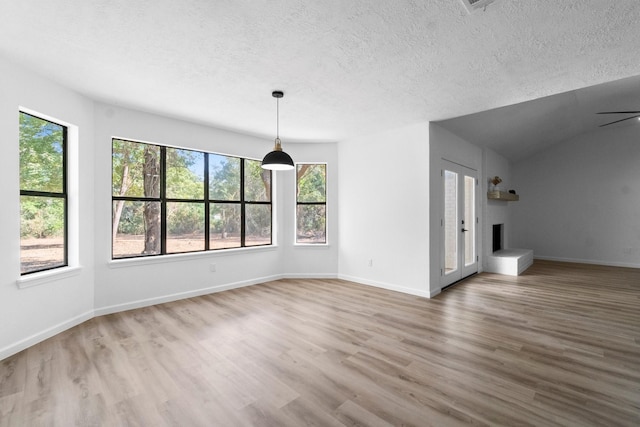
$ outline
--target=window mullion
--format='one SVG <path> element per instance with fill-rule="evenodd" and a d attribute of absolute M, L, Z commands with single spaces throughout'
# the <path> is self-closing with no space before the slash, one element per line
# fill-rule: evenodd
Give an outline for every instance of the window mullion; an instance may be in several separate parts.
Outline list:
<path fill-rule="evenodd" d="M 210 212 L 209 189 L 209 154 L 204 152 L 204 211 L 205 209 L 204 218 L 205 223 L 204 226 L 205 250 L 206 251 L 210 250 Z"/>
<path fill-rule="evenodd" d="M 50 192 L 37 191 L 25 190 L 20 190 L 20 195 L 23 196 L 49 197 L 58 198 L 66 198 L 66 193 Z"/>
<path fill-rule="evenodd" d="M 240 229 L 241 243 L 241 247 L 246 247 L 246 216 L 245 193 L 245 175 L 244 171 L 245 167 L 245 159 L 241 159 L 240 166 L 240 200 L 241 212 Z"/>
<path fill-rule="evenodd" d="M 166 188 L 167 171 L 166 170 L 166 146 L 160 146 L 160 173 L 161 177 L 160 182 L 160 190 L 161 212 L 161 249 L 160 254 L 167 254 L 167 211 Z"/>
<path fill-rule="evenodd" d="M 68 190 L 67 185 L 67 158 L 68 154 L 67 133 L 67 127 L 62 127 L 62 177 L 63 207 L 64 211 L 63 226 L 64 234 L 63 239 L 64 261 L 64 265 L 68 265 L 68 199 L 67 194 Z"/>

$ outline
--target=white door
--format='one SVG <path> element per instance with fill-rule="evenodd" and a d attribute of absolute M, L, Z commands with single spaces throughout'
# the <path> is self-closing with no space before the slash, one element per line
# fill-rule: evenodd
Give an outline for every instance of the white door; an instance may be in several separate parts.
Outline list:
<path fill-rule="evenodd" d="M 478 271 L 477 239 L 478 231 L 478 220 L 476 210 L 477 191 L 478 186 L 477 171 L 457 164 L 445 161 L 442 171 L 443 207 L 441 221 L 441 286 L 446 286 L 464 278 Z"/>

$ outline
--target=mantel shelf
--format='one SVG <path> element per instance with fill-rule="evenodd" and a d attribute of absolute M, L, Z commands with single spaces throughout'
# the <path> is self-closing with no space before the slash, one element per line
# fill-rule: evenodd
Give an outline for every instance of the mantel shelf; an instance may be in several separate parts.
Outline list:
<path fill-rule="evenodd" d="M 506 192 L 502 191 L 489 191 L 487 194 L 488 199 L 494 200 L 507 201 L 518 201 L 519 199 L 519 195 Z"/>

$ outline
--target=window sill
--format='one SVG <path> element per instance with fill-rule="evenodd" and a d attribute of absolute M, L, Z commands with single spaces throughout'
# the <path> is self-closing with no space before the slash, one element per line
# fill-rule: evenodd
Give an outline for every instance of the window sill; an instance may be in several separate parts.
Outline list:
<path fill-rule="evenodd" d="M 324 249 L 330 249 L 330 245 L 327 243 L 321 243 L 323 244 L 315 243 L 317 244 L 309 243 L 294 243 L 294 247 L 297 248 L 303 248 Z"/>
<path fill-rule="evenodd" d="M 41 285 L 51 282 L 75 276 L 79 275 L 82 269 L 79 265 L 74 267 L 62 267 L 58 269 L 35 273 L 30 274 L 26 276 L 22 276 L 15 281 L 19 289 L 23 289 Z"/>
<path fill-rule="evenodd" d="M 279 246 L 273 245 L 262 246 L 226 249 L 222 250 L 206 251 L 187 253 L 172 254 L 120 259 L 115 259 L 108 262 L 108 268 L 123 268 L 148 265 L 158 264 L 170 262 L 177 262 L 198 259 L 251 253 L 255 252 L 272 251 L 277 250 Z"/>

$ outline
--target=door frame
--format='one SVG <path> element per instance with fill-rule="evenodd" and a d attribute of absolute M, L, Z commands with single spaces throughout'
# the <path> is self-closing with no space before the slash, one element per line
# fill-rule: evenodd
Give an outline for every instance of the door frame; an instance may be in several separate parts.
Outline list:
<path fill-rule="evenodd" d="M 480 249 L 479 235 L 480 223 L 479 219 L 480 215 L 480 199 L 479 195 L 480 189 L 478 171 L 474 168 L 444 159 L 442 159 L 441 166 L 441 181 L 439 187 L 441 204 L 440 213 L 440 241 L 439 245 L 440 265 L 440 284 L 441 288 L 448 286 L 473 274 L 479 272 L 479 259 Z M 465 266 L 464 259 L 464 234 L 461 230 L 465 227 L 460 223 L 456 224 L 457 231 L 459 230 L 456 234 L 458 251 L 456 263 L 458 268 L 454 271 L 448 274 L 445 271 L 445 204 L 445 180 L 444 173 L 445 169 L 458 174 L 457 191 L 457 209 L 458 221 L 460 218 L 460 214 L 464 218 L 463 208 L 460 203 L 462 201 L 464 206 L 464 177 L 468 176 L 475 179 L 474 191 L 474 207 L 475 225 L 473 231 L 475 262 Z"/>

